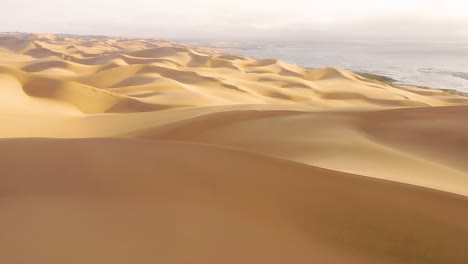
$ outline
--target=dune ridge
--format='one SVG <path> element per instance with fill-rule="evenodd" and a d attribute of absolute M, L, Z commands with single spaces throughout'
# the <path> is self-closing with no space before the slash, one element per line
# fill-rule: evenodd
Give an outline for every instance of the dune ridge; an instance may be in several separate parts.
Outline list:
<path fill-rule="evenodd" d="M 189 47 L 172 42 L 141 40 L 111 39 L 103 40 L 34 36 L 21 37 L 17 36 L 1 37 L 0 46 L 3 51 L 29 57 L 29 60 L 12 63 L 8 61 L 0 61 L 0 65 L 14 67 L 19 71 L 16 75 L 26 72 L 37 78 L 42 77 L 80 83 L 100 89 L 121 88 L 130 88 L 124 93 L 136 101 L 154 100 L 160 102 L 170 96 L 169 102 L 184 101 L 184 104 L 173 103 L 174 107 L 261 103 L 268 104 L 299 104 L 318 106 L 327 108 L 342 107 L 373 107 L 432 106 L 457 105 L 453 100 L 446 100 L 440 96 L 436 98 L 430 95 L 423 95 L 376 82 L 357 75 L 351 72 L 336 68 L 306 69 L 273 59 L 258 60 L 239 56 L 230 56 L 205 49 Z M 186 105 L 183 97 L 190 97 L 195 94 L 205 99 L 193 100 L 192 105 Z M 156 93 L 142 100 L 139 96 L 142 85 L 146 91 Z M 160 80 L 173 81 L 178 85 L 164 85 Z M 32 49 L 28 48 L 31 43 L 36 46 Z M 5 68 L 1 72 L 9 72 Z M 176 90 L 169 88 L 176 86 Z M 128 92 L 135 89 L 135 93 Z"/>
<path fill-rule="evenodd" d="M 334 68 L 307 69 L 275 59 L 256 59 L 160 40 L 37 34 L 6 34 L 0 34 L 0 237 L 0 263 L 7 263 L 182 263 L 399 263 L 468 263 L 468 124 L 468 96 L 446 90 L 385 83 L 342 69 Z"/>

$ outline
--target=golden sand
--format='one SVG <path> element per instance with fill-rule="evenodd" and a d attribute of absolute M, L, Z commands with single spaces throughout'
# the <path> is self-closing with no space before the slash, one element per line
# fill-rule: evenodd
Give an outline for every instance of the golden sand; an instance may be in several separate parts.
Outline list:
<path fill-rule="evenodd" d="M 282 263 L 422 263 L 467 264 L 468 255 L 468 97 L 448 91 L 384 83 L 338 68 L 307 69 L 273 59 L 259 60 L 183 45 L 175 42 L 138 39 L 69 37 L 52 35 L 0 35 L 0 263 L 48 263 Z"/>

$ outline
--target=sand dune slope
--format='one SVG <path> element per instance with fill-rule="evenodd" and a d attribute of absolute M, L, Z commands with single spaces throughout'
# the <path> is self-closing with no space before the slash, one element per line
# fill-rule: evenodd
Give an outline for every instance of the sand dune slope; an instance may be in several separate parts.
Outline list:
<path fill-rule="evenodd" d="M 468 123 L 468 107 L 454 107 L 450 108 L 420 108 L 414 111 L 406 109 L 371 112 L 311 112 L 279 110 L 275 111 L 260 111 L 254 110 L 217 112 L 130 132 L 124 136 L 149 139 L 198 142 L 234 147 L 267 154 L 321 167 L 407 183 L 461 194 L 468 195 L 468 168 L 465 162 L 468 158 L 466 144 L 468 137 L 468 127 L 464 124 Z"/>
<path fill-rule="evenodd" d="M 307 69 L 274 59 L 254 59 L 161 40 L 0 33 L 0 263 L 16 264 L 107 263 L 301 263 L 468 264 L 468 96 L 454 91 L 390 84 L 367 78 L 343 69 L 331 68 Z"/>
<path fill-rule="evenodd" d="M 0 166 L 11 173 L 1 178 L 0 210 L 4 216 L 0 220 L 2 250 L 0 259 L 8 263 L 62 263 L 72 260 L 89 263 L 152 263 L 156 262 L 175 263 L 308 263 L 316 261 L 327 263 L 465 263 L 468 257 L 466 253 L 468 210 L 468 198 L 436 191 L 336 172 L 237 150 L 193 144 L 154 142 L 118 139 L 60 140 L 30 139 L 0 140 Z"/>
<path fill-rule="evenodd" d="M 461 102 L 439 95 L 422 95 L 406 89 L 401 89 L 367 79 L 345 70 L 332 68 L 316 69 L 306 69 L 273 59 L 261 60 L 236 56 L 230 56 L 205 49 L 190 47 L 171 42 L 143 40 L 75 38 L 47 35 L 0 36 L 0 49 L 5 56 L 0 57 L 0 65 L 16 68 L 16 73 L 7 68 L 0 68 L 1 74 L 25 75 L 34 82 L 44 79 L 55 79 L 78 86 L 82 84 L 97 89 L 104 89 L 133 98 L 124 100 L 134 105 L 163 104 L 168 106 L 155 106 L 135 107 L 139 110 L 158 110 L 176 107 L 248 104 L 300 104 L 305 106 L 326 107 L 375 107 L 430 106 L 455 105 Z M 80 110 L 86 113 L 99 113 L 108 108 L 108 101 L 104 100 L 101 108 Z"/>

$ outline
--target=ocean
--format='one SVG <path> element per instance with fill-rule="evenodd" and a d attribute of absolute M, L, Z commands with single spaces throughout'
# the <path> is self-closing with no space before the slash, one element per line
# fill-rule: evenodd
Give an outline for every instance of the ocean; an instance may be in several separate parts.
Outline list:
<path fill-rule="evenodd" d="M 309 68 L 322 67 L 338 67 L 357 72 L 363 72 L 386 76 L 395 79 L 398 83 L 439 88 L 455 89 L 464 92 L 468 92 L 468 43 L 403 42 L 359 41 L 320 41 L 273 41 L 205 43 L 205 46 L 221 48 L 228 52 L 256 58 L 276 58 L 290 63 Z"/>

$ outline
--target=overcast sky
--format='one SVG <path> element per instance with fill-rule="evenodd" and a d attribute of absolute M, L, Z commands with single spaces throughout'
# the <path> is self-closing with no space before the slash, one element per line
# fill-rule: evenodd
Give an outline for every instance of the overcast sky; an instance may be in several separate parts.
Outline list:
<path fill-rule="evenodd" d="M 360 38 L 429 39 L 447 38 L 454 40 L 468 40 L 468 0 L 310 0 L 121 0 L 7 0 L 0 4 L 2 8 L 0 18 L 0 32 L 13 31 L 44 33 L 67 33 L 178 39 L 205 39 L 228 40 L 257 38 L 296 39 L 331 38 L 353 37 Z"/>

